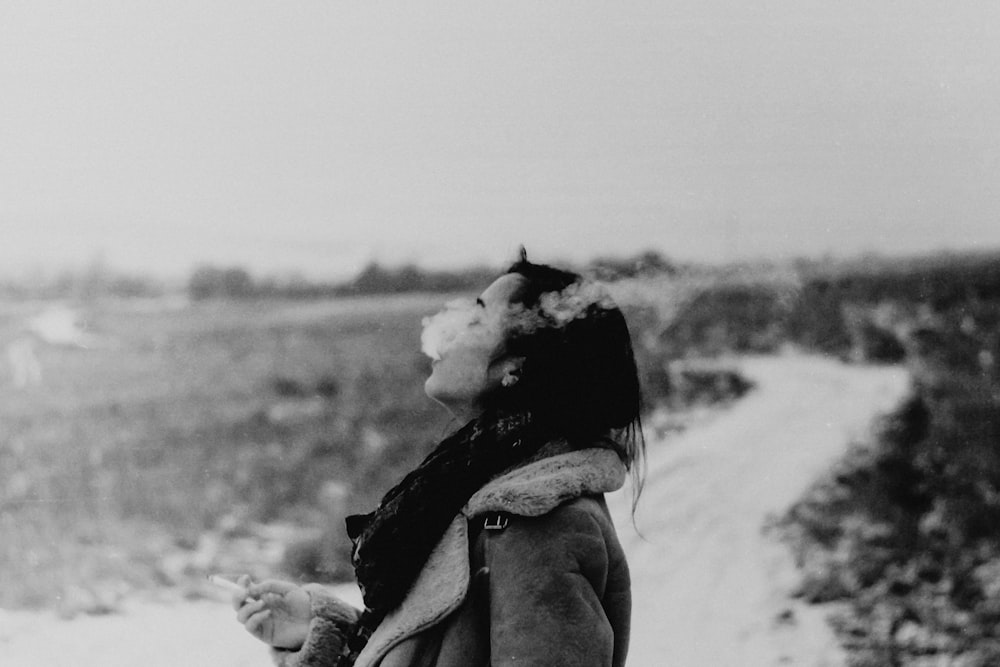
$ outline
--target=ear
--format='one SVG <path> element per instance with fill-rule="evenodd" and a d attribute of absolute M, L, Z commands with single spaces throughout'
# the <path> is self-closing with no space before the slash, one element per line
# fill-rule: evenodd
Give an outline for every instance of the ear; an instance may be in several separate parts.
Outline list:
<path fill-rule="evenodd" d="M 520 378 L 525 358 L 520 356 L 507 356 L 498 361 L 494 366 L 494 372 L 502 385 L 506 387 L 512 386 L 518 382 Z"/>
<path fill-rule="evenodd" d="M 505 358 L 502 364 L 504 375 L 519 378 L 521 374 L 525 360 L 525 357 L 521 356 L 512 356 Z"/>

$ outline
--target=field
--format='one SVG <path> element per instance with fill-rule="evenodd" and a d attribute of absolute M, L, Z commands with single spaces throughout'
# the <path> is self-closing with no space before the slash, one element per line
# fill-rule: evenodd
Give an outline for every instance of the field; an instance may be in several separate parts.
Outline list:
<path fill-rule="evenodd" d="M 6 381 L 0 387 L 0 573 L 0 607 L 76 605 L 90 611 L 136 588 L 183 584 L 204 571 L 248 568 L 253 572 L 276 566 L 277 543 L 313 538 L 322 508 L 343 512 L 367 507 L 402 468 L 413 463 L 449 426 L 446 414 L 423 396 L 421 383 L 430 366 L 417 349 L 421 317 L 440 307 L 442 295 L 324 302 L 208 302 L 166 310 L 138 309 L 128 302 L 94 304 L 86 310 L 88 329 L 99 334 L 104 344 L 90 350 L 46 346 L 37 351 L 44 374 L 42 383 L 18 389 Z M 332 556 L 330 577 L 342 563 Z"/>
<path fill-rule="evenodd" d="M 417 349 L 421 320 L 450 297 L 440 293 L 313 300 L 208 300 L 183 304 L 98 299 L 80 306 L 100 343 L 89 348 L 39 347 L 42 382 L 19 388 L 4 378 L 0 390 L 0 608 L 54 608 L 64 615 L 113 611 L 122 598 L 141 590 L 171 590 L 193 598 L 205 594 L 203 574 L 216 571 L 334 581 L 350 578 L 342 516 L 369 509 L 390 485 L 454 425 L 422 392 L 429 364 Z M 804 570 L 798 594 L 807 601 L 838 604 L 837 628 L 854 665 L 995 664 L 1000 658 L 1000 541 L 995 530 L 1000 512 L 1000 258 L 988 254 L 900 260 L 661 270 L 616 282 L 611 290 L 627 312 L 646 394 L 650 435 L 681 428 L 691 408 L 736 399 L 751 388 L 726 360 L 736 353 L 771 354 L 791 347 L 824 353 L 848 363 L 905 364 L 913 378 L 913 395 L 885 423 L 877 438 L 861 442 L 774 525 Z M 9 322 L 31 306 L 11 303 L 1 313 Z"/>
<path fill-rule="evenodd" d="M 237 572 L 327 581 L 352 578 L 342 520 L 347 513 L 366 511 L 456 423 L 422 392 L 430 361 L 419 352 L 420 321 L 454 295 L 412 294 L 316 300 L 92 301 L 78 306 L 95 343 L 89 347 L 37 345 L 42 381 L 17 387 L 6 370 L 0 383 L 0 567 L 0 608 L 55 608 L 64 616 L 112 611 L 134 591 L 169 588 L 191 597 L 205 593 L 204 575 L 209 572 Z M 709 403 L 742 393 L 747 388 L 717 369 L 695 373 L 696 384 L 670 383 L 666 360 L 655 344 L 637 350 L 647 381 L 647 404 L 672 407 L 660 428 L 678 428 L 681 405 Z M 644 290 L 622 283 L 617 290 L 641 327 L 655 331 L 693 285 L 676 281 Z M 31 303 L 6 306 L 7 322 L 31 310 Z"/>
<path fill-rule="evenodd" d="M 870 423 L 872 416 L 895 405 L 907 387 L 907 375 L 903 368 L 850 365 L 810 355 L 742 357 L 737 367 L 757 385 L 751 396 L 695 421 L 649 450 L 648 475 L 638 510 L 632 515 L 630 488 L 609 495 L 608 503 L 629 562 L 633 584 L 633 621 L 627 665 L 642 667 L 661 665 L 708 665 L 841 667 L 834 632 L 824 624 L 823 612 L 786 597 L 796 569 L 788 550 L 759 530 L 767 516 L 786 507 L 807 488 L 810 481 L 843 454 L 851 432 Z M 271 663 L 262 645 L 233 621 L 233 612 L 220 595 L 215 600 L 126 602 L 119 614 L 57 622 L 47 612 L 0 612 L 0 647 L 5 667 L 100 665 L 104 667 L 123 667 L 140 663 L 149 667 L 263 667 Z M 346 584 L 335 589 L 357 605 L 358 591 Z"/>

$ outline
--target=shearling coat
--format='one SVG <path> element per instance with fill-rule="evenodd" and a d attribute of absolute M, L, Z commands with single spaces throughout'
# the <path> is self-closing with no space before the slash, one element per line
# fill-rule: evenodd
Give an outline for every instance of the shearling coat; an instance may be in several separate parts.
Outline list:
<path fill-rule="evenodd" d="M 355 667 L 482 667 L 523 666 L 623 667 L 627 650 L 631 601 L 627 566 L 602 494 L 621 488 L 626 472 L 617 454 L 609 449 L 595 448 L 559 454 L 530 463 L 498 477 L 474 494 L 446 531 L 403 602 L 377 626 Z M 306 643 L 298 651 L 273 651 L 275 662 L 281 667 L 316 667 L 333 664 L 359 613 L 315 584 L 308 586 L 314 613 Z M 484 528 L 484 518 L 499 512 L 509 519 L 504 528 Z"/>

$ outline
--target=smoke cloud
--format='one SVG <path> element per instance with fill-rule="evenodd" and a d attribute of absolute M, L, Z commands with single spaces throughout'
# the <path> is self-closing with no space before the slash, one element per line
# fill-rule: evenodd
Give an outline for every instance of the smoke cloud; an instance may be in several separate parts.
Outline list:
<path fill-rule="evenodd" d="M 424 318 L 421 339 L 422 351 L 432 359 L 438 360 L 454 346 L 482 344 L 491 341 L 500 341 L 511 335 L 528 335 L 541 328 L 558 329 L 587 314 L 592 307 L 609 309 L 617 307 L 604 286 L 594 281 L 577 281 L 561 291 L 543 293 L 535 307 L 527 308 L 520 304 L 510 304 L 498 308 L 494 306 L 485 309 L 472 299 L 460 299 L 449 302 L 438 314 Z"/>

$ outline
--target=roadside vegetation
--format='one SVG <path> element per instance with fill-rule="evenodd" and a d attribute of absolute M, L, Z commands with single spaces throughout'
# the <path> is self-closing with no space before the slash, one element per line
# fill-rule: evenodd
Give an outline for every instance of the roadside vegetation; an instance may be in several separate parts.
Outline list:
<path fill-rule="evenodd" d="M 894 413 L 887 416 L 871 441 L 857 443 L 848 456 L 779 522 L 805 573 L 799 594 L 815 603 L 836 603 L 835 625 L 850 654 L 852 667 L 947 665 L 982 667 L 1000 664 L 1000 463 L 1000 262 L 994 257 L 972 257 L 957 261 L 904 266 L 878 273 L 851 271 L 824 278 L 813 291 L 829 303 L 844 305 L 846 341 L 832 328 L 828 336 L 831 352 L 855 357 L 906 361 L 913 378 L 912 396 Z"/>

